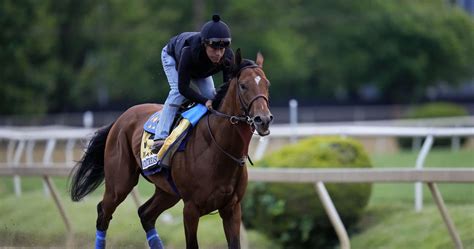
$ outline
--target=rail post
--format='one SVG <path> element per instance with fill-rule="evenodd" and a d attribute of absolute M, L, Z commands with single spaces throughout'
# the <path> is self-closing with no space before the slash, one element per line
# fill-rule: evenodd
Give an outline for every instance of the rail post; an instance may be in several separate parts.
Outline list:
<path fill-rule="evenodd" d="M 329 218 L 335 230 L 340 242 L 340 249 L 350 249 L 350 242 L 349 237 L 345 228 L 335 207 L 323 182 L 318 181 L 315 185 L 318 195 Z"/>
<path fill-rule="evenodd" d="M 448 230 L 456 249 L 463 249 L 463 245 L 459 235 L 457 231 L 451 218 L 450 217 L 448 212 L 441 194 L 438 189 L 436 184 L 433 182 L 428 182 L 427 184 L 432 194 L 432 196 L 440 212 L 444 222 Z"/>
<path fill-rule="evenodd" d="M 424 163 L 427 156 L 432 146 L 434 140 L 433 135 L 428 135 L 425 140 L 423 144 L 422 148 L 417 158 L 416 163 L 416 169 L 420 169 L 419 170 L 423 169 Z M 415 211 L 419 213 L 422 209 L 423 205 L 423 194 L 422 183 L 420 182 L 416 182 L 415 185 Z"/>
<path fill-rule="evenodd" d="M 297 122 L 298 116 L 298 101 L 294 99 L 292 99 L 289 101 L 290 113 L 289 111 L 290 119 L 290 125 L 292 129 L 292 135 L 290 138 L 290 142 L 292 143 L 296 143 L 298 139 L 297 132 L 298 120 Z"/>

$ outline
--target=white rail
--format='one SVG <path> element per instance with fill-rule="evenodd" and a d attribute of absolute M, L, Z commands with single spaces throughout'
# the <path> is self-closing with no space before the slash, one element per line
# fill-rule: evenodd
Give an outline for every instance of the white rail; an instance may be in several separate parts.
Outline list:
<path fill-rule="evenodd" d="M 94 133 L 95 129 L 77 128 L 58 126 L 49 126 L 47 127 L 30 127 L 26 128 L 12 127 L 4 127 L 0 128 L 0 140 L 6 140 L 8 143 L 6 154 L 6 162 L 11 167 L 19 167 L 22 161 L 24 161 L 30 165 L 34 165 L 34 148 L 37 143 L 41 142 L 45 143 L 45 147 L 42 159 L 42 165 L 46 165 L 53 162 L 53 153 L 57 148 L 58 141 L 66 141 L 66 146 L 64 147 L 65 159 L 65 164 L 69 166 L 69 167 L 73 165 L 73 152 L 78 140 L 86 140 Z M 14 189 L 16 196 L 21 196 L 21 180 L 19 175 L 13 175 Z M 45 195 L 50 195 L 50 187 L 49 189 L 47 179 L 44 179 L 43 183 Z"/>
<path fill-rule="evenodd" d="M 353 136 L 376 137 L 386 136 L 389 137 L 425 137 L 429 135 L 437 137 L 473 136 L 474 136 L 474 127 L 457 127 L 453 128 L 437 127 L 398 127 L 376 126 L 353 126 L 333 125 L 329 126 L 321 125 L 314 125 L 310 126 L 304 125 L 299 125 L 297 129 L 286 125 L 275 125 L 271 127 L 270 138 L 288 138 L 295 134 L 299 137 L 303 137 L 321 135 L 340 135 Z"/>
<path fill-rule="evenodd" d="M 426 139 L 418 156 L 416 163 L 416 168 L 421 170 L 424 166 L 424 161 L 430 150 L 433 140 L 438 137 L 447 137 L 474 136 L 474 127 L 458 127 L 454 128 L 440 127 L 395 127 L 377 126 L 333 125 L 303 124 L 299 124 L 296 128 L 295 125 L 273 125 L 271 128 L 271 135 L 260 139 L 253 155 L 253 159 L 258 160 L 263 157 L 271 140 L 278 138 L 297 138 L 322 135 L 332 135 L 362 137 L 424 137 L 433 139 Z M 47 142 L 47 146 L 44 153 L 43 160 L 44 163 L 52 162 L 52 155 L 51 150 L 55 150 L 56 141 L 67 141 L 65 148 L 65 153 L 66 163 L 72 163 L 73 150 L 77 140 L 85 140 L 93 134 L 96 129 L 86 128 L 76 128 L 56 126 L 51 126 L 47 127 L 32 127 L 28 128 L 8 127 L 0 128 L 0 139 L 9 140 L 7 152 L 7 163 L 12 163 L 13 168 L 19 163 L 24 153 L 29 162 L 31 163 L 34 144 L 39 141 Z M 422 191 L 420 191 L 420 183 L 415 186 L 415 210 L 419 212 L 422 208 Z M 19 176 L 14 176 L 14 181 L 15 191 L 18 196 L 21 195 L 21 181 Z M 45 194 L 48 191 L 45 185 Z M 465 117 L 470 120 L 473 117 Z M 255 135 L 255 139 L 260 138 Z M 25 145 L 27 148 L 25 153 Z"/>

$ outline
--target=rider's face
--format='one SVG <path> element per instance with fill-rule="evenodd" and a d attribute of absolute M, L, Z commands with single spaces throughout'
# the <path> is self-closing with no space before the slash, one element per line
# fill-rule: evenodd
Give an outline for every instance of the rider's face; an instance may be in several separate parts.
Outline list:
<path fill-rule="evenodd" d="M 219 63 L 224 54 L 225 50 L 225 48 L 214 48 L 208 45 L 205 46 L 206 50 L 206 53 L 208 57 L 211 61 L 211 62 L 215 63 Z"/>

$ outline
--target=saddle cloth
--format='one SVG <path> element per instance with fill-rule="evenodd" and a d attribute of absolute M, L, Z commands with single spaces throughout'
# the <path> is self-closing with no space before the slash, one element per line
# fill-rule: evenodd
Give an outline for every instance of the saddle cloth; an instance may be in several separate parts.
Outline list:
<path fill-rule="evenodd" d="M 147 176 L 160 172 L 164 166 L 164 168 L 169 168 L 172 156 L 180 147 L 184 147 L 186 141 L 185 139 L 190 130 L 197 124 L 201 117 L 205 115 L 208 109 L 202 104 L 198 104 L 181 114 L 182 118 L 178 124 L 166 139 L 159 152 L 155 154 L 151 152 L 151 147 L 154 143 L 153 139 L 156 126 L 159 121 L 160 111 L 153 114 L 144 125 L 144 130 L 141 143 L 140 155 L 143 173 Z"/>

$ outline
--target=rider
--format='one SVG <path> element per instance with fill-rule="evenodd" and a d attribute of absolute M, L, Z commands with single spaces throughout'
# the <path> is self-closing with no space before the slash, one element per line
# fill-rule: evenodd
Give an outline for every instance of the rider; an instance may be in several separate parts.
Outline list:
<path fill-rule="evenodd" d="M 187 99 L 199 103 L 204 104 L 208 109 L 212 109 L 212 100 L 216 93 L 212 76 L 221 71 L 223 72 L 223 82 L 228 82 L 230 79 L 231 67 L 234 61 L 234 54 L 230 47 L 231 41 L 231 33 L 229 27 L 221 20 L 219 15 L 213 15 L 211 20 L 203 25 L 200 32 L 185 32 L 173 37 L 163 49 L 161 55 L 164 71 L 171 89 L 163 107 L 159 122 L 156 128 L 152 150 L 153 153 L 157 153 L 163 144 L 169 134 L 171 125 L 179 106 Z M 200 90 L 197 91 L 192 88 L 190 83 L 192 83 Z"/>

